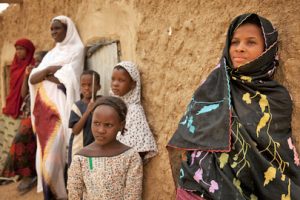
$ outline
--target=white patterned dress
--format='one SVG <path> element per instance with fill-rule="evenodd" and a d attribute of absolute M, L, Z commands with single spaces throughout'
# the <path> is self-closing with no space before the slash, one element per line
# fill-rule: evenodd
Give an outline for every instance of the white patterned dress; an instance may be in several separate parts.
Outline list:
<path fill-rule="evenodd" d="M 72 200 L 78 200 L 82 199 L 87 200 L 138 200 L 142 199 L 142 190 L 143 168 L 141 159 L 138 153 L 132 148 L 131 148 L 118 155 L 109 157 L 88 157 L 80 155 L 74 155 L 71 166 L 68 172 L 68 197 Z"/>

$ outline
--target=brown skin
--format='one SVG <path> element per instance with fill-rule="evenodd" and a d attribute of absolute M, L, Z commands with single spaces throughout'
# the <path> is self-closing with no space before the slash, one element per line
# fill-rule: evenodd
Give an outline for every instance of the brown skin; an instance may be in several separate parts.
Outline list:
<path fill-rule="evenodd" d="M 254 60 L 260 56 L 263 53 L 264 49 L 264 40 L 261 28 L 254 24 L 246 23 L 247 24 L 243 24 L 236 29 L 232 38 L 229 51 L 231 60 L 234 67 L 235 68 L 239 68 L 239 67 L 248 63 Z"/>
<path fill-rule="evenodd" d="M 21 89 L 21 95 L 22 99 L 24 99 L 28 93 L 29 89 L 28 84 L 28 79 L 31 71 L 33 67 L 31 66 L 33 65 L 28 65 L 30 66 L 27 66 L 26 72 L 28 69 L 29 73 L 28 74 L 26 73 L 24 74 L 24 78 Z"/>
<path fill-rule="evenodd" d="M 93 76 L 89 74 L 83 74 L 80 78 L 80 89 L 81 93 L 83 96 L 83 100 L 85 103 L 89 103 L 92 97 L 93 92 L 95 97 L 96 95 L 96 94 L 101 88 L 101 86 L 97 83 L 95 83 L 94 90 L 92 92 Z"/>
<path fill-rule="evenodd" d="M 58 70 L 63 66 L 48 66 L 48 67 L 41 71 L 37 72 L 31 76 L 30 81 L 31 84 L 36 84 L 45 80 L 47 80 L 57 84 L 60 84 L 60 81 L 53 75 L 55 74 L 57 70 Z M 67 26 L 62 23 L 58 20 L 54 20 L 51 25 L 50 31 L 51 29 L 51 34 L 56 43 L 62 42 L 65 39 L 67 31 Z"/>
<path fill-rule="evenodd" d="M 135 80 L 134 82 L 133 80 L 129 74 L 125 69 L 114 69 L 112 74 L 111 87 L 112 90 L 114 94 L 119 96 L 123 96 L 129 92 L 131 90 L 135 88 L 136 84 Z"/>
<path fill-rule="evenodd" d="M 72 133 L 75 135 L 77 135 L 80 133 L 84 126 L 89 115 L 92 111 L 94 107 L 94 100 L 92 100 L 92 75 L 88 74 L 85 74 L 81 76 L 80 81 L 80 86 L 81 94 L 83 95 L 83 99 L 82 99 L 85 104 L 88 104 L 87 110 L 85 111 L 79 121 L 74 125 L 72 129 Z M 98 92 L 101 88 L 102 87 L 98 84 L 96 84 L 94 88 L 94 96 L 96 96 L 97 90 Z"/>
<path fill-rule="evenodd" d="M 37 72 L 32 75 L 30 79 L 30 83 L 32 84 L 36 84 L 45 80 L 47 80 L 57 84 L 60 84 L 59 80 L 55 77 L 54 78 L 54 73 L 62 67 L 63 66 L 50 66 L 42 70 Z"/>
<path fill-rule="evenodd" d="M 54 20 L 51 25 L 50 30 L 51 30 L 51 34 L 52 38 L 56 41 L 55 42 L 59 43 L 63 41 L 65 39 L 67 31 L 67 26 L 59 21 L 60 20 Z"/>
<path fill-rule="evenodd" d="M 92 126 L 91 125 L 93 135 L 96 141 L 87 146 L 78 152 L 79 155 L 92 156 L 103 156 L 105 157 L 118 155 L 131 148 L 119 142 L 116 138 L 118 131 L 122 131 L 125 125 L 125 121 L 121 121 L 119 116 L 116 110 L 110 106 L 104 105 L 99 105 L 94 111 L 93 115 Z"/>
<path fill-rule="evenodd" d="M 18 59 L 22 60 L 26 58 L 27 53 L 26 48 L 22 47 L 24 46 L 16 45 L 15 47 L 16 51 L 16 53 L 15 51 L 17 58 L 18 56 Z"/>
<path fill-rule="evenodd" d="M 95 110 L 93 115 L 92 126 L 92 132 L 95 139 L 95 142 L 102 148 L 108 148 L 108 147 L 117 143 L 116 137 L 119 131 L 123 129 L 125 125 L 124 121 L 122 122 L 121 122 L 118 114 L 115 109 L 109 106 L 105 105 L 99 105 Z"/>
<path fill-rule="evenodd" d="M 42 61 L 42 57 L 37 53 L 35 55 L 34 53 L 35 66 L 30 65 L 28 66 L 27 67 L 25 75 L 24 74 L 24 79 L 21 90 L 21 97 L 24 99 L 28 93 L 29 90 L 28 83 L 29 76 L 33 68 L 38 66 L 41 62 Z"/>

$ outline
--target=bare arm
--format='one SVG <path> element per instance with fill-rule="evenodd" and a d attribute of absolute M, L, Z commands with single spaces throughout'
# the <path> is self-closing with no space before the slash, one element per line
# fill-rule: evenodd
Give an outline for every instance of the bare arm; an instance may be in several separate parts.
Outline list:
<path fill-rule="evenodd" d="M 22 99 L 24 99 L 28 93 L 29 88 L 28 85 L 28 81 L 29 75 L 26 75 L 25 73 L 25 75 L 22 86 L 21 91 L 21 95 Z"/>
<path fill-rule="evenodd" d="M 72 133 L 75 135 L 78 135 L 80 133 L 84 126 L 88 118 L 88 117 L 92 110 L 94 106 L 94 102 L 91 101 L 88 105 L 87 110 L 85 111 L 80 119 L 77 123 L 75 123 L 72 129 Z"/>
<path fill-rule="evenodd" d="M 35 67 L 32 65 L 28 65 L 30 66 L 27 66 L 24 76 L 24 78 L 21 89 L 21 95 L 22 99 L 24 99 L 28 93 L 29 89 L 28 82 L 29 76 L 31 72 L 31 70 Z"/>
<path fill-rule="evenodd" d="M 56 79 L 53 75 L 57 70 L 61 68 L 61 66 L 50 66 L 46 68 L 33 74 L 30 79 L 30 83 L 32 84 L 36 84 L 40 82 L 41 82 L 46 79 L 47 80 L 48 80 L 47 77 L 50 76 L 49 81 L 51 81 L 57 83 L 57 80 L 59 84 L 60 83 L 57 78 Z M 53 76 L 53 78 L 50 77 Z"/>
<path fill-rule="evenodd" d="M 24 78 L 21 89 L 21 96 L 23 100 L 28 93 L 29 88 L 28 87 L 28 82 L 29 74 L 27 74 L 27 71 L 24 75 Z"/>

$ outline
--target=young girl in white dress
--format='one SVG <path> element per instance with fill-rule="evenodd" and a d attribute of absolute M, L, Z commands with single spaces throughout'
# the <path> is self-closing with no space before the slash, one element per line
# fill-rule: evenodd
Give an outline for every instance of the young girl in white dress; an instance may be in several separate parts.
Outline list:
<path fill-rule="evenodd" d="M 123 134 L 125 130 L 125 122 L 127 111 L 126 104 L 120 99 L 116 97 L 101 97 L 96 103 L 93 114 L 92 125 L 92 132 L 95 139 L 95 142 L 81 149 L 73 158 L 68 174 L 68 190 L 69 199 L 75 200 L 86 199 L 90 200 L 94 199 L 109 200 L 113 199 L 134 200 L 138 200 L 142 198 L 142 189 L 143 167 L 141 159 L 139 155 L 134 149 L 123 144 L 116 139 L 117 134 L 119 133 Z"/>

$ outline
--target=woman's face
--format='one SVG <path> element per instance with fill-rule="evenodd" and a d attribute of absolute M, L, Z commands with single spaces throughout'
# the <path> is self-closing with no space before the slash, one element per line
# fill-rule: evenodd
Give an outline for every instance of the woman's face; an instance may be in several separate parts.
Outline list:
<path fill-rule="evenodd" d="M 114 69 L 112 75 L 111 86 L 112 92 L 116 95 L 120 96 L 124 96 L 126 94 L 135 87 L 135 80 L 134 82 L 128 72 L 124 69 Z"/>
<path fill-rule="evenodd" d="M 22 47 L 24 46 L 16 45 L 15 47 L 16 51 L 16 55 L 18 58 L 18 59 L 22 60 L 26 58 L 26 54 L 27 54 L 26 48 Z"/>
<path fill-rule="evenodd" d="M 231 42 L 229 51 L 231 60 L 234 68 L 238 68 L 243 65 L 252 61 L 259 57 L 263 52 L 264 50 L 264 40 L 261 28 L 254 24 L 246 23 L 247 24 L 243 24 L 236 29 L 233 35 Z"/>
<path fill-rule="evenodd" d="M 58 20 L 54 20 L 51 25 L 51 34 L 53 38 L 55 41 L 56 42 L 61 42 L 65 39 L 66 35 L 67 29 L 66 25 L 65 25 Z"/>

